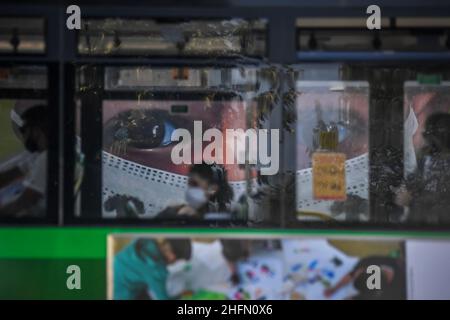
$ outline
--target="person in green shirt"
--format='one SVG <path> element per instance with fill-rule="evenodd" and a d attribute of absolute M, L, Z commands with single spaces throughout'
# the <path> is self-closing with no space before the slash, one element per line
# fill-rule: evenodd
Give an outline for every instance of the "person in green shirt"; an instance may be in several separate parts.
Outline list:
<path fill-rule="evenodd" d="M 119 300 L 148 299 L 156 299 L 160 300 L 173 298 L 167 294 L 166 283 L 168 276 L 167 266 L 174 263 L 179 260 L 189 260 L 191 257 L 192 248 L 190 239 L 149 239 L 141 238 L 133 241 L 116 255 L 114 259 L 114 283 L 113 289 L 114 299 Z"/>

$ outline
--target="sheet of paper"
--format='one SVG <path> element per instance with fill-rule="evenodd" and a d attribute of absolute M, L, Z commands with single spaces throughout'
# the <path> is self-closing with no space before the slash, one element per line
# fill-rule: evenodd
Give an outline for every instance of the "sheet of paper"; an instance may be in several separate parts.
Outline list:
<path fill-rule="evenodd" d="M 431 240 L 408 240 L 406 243 L 406 255 L 408 299 L 421 300 L 425 299 L 436 300 L 450 300 L 450 286 L 449 288 L 450 278 L 449 274 L 450 266 L 450 243 L 447 241 Z"/>
<path fill-rule="evenodd" d="M 312 157 L 313 189 L 314 200 L 346 200 L 345 160 L 346 155 L 342 153 L 326 152 L 315 152 Z"/>
<path fill-rule="evenodd" d="M 242 284 L 238 287 L 234 288 L 230 293 L 230 298 L 235 299 L 249 299 L 260 300 L 273 299 L 277 300 L 282 298 L 281 293 L 283 278 L 283 259 L 281 251 L 272 251 L 272 252 L 253 256 L 246 261 L 239 263 L 238 267 L 238 271 Z"/>
<path fill-rule="evenodd" d="M 285 281 L 291 281 L 294 285 L 294 291 L 307 299 L 327 299 L 324 295 L 325 289 L 336 284 L 340 279 L 353 269 L 359 259 L 348 256 L 332 246 L 325 240 L 320 239 L 314 240 L 295 240 L 287 239 L 282 241 L 282 246 L 285 263 L 285 272 L 286 276 Z M 342 299 L 357 293 L 351 284 L 335 293 L 330 299 Z"/>

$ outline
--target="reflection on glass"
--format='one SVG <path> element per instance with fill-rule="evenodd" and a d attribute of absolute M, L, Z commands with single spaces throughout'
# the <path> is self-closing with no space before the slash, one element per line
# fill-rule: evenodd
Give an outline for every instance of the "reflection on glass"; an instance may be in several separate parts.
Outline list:
<path fill-rule="evenodd" d="M 85 19 L 80 32 L 78 48 L 79 53 L 87 55 L 137 55 L 188 56 L 203 56 L 207 55 L 216 56 L 244 55 L 255 56 L 264 56 L 266 49 L 266 20 L 244 20 L 240 19 L 222 20 L 203 20 L 181 21 L 176 22 L 159 20 L 93 19 Z"/>
<path fill-rule="evenodd" d="M 258 89 L 258 67 L 230 68 L 221 68 L 176 67 L 172 68 L 142 67 L 107 67 L 105 71 L 105 89 L 113 91 L 140 90 L 147 90 L 156 89 L 170 91 L 175 87 L 180 91 L 199 90 L 221 90 L 254 91 Z"/>
<path fill-rule="evenodd" d="M 5 89 L 22 89 L 45 90 L 47 87 L 47 73 L 45 67 L 29 66 L 17 66 L 13 67 L 0 67 L 0 88 Z"/>
<path fill-rule="evenodd" d="M 182 128 L 188 130 L 194 140 L 194 121 L 201 121 L 203 132 L 210 128 L 216 128 L 225 133 L 226 129 L 247 129 L 247 112 L 246 103 L 230 100 L 225 102 L 211 101 L 207 103 L 203 100 L 165 100 L 126 101 L 108 100 L 103 103 L 103 189 L 105 202 L 116 194 L 122 194 L 135 199 L 136 203 L 143 203 L 143 208 L 139 217 L 155 217 L 170 204 L 181 204 L 192 177 L 191 172 L 193 165 L 181 164 L 174 164 L 171 158 L 172 148 L 179 142 L 172 142 L 171 136 L 175 129 Z M 221 183 L 228 183 L 232 189 L 236 200 L 246 191 L 246 175 L 245 168 L 235 164 L 224 164 L 223 169 L 226 174 L 227 181 L 222 179 Z M 183 113 L 173 113 L 174 107 L 183 107 Z M 191 158 L 191 164 L 197 155 L 194 149 Z M 207 144 L 204 141 L 202 149 L 197 151 L 202 154 Z M 106 216 L 117 214 L 117 210 L 111 210 Z M 203 161 L 210 160 L 203 157 Z"/>
<path fill-rule="evenodd" d="M 15 54 L 33 54 L 44 53 L 46 48 L 44 33 L 45 21 L 41 18 L 11 18 L 2 17 L 0 20 L 0 53 Z"/>
<path fill-rule="evenodd" d="M 265 195 L 269 187 L 266 181 L 257 180 L 258 163 L 250 163 L 249 148 L 256 149 L 257 140 L 246 137 L 246 130 L 262 127 L 274 106 L 278 83 L 273 70 L 266 70 L 264 66 L 243 65 L 238 68 L 198 67 L 105 67 L 104 74 L 105 91 L 101 106 L 102 140 L 102 190 L 101 205 L 103 218 L 155 218 L 162 219 L 247 221 L 256 223 L 267 221 L 270 214 L 270 199 Z M 177 129 L 184 129 L 191 137 L 189 163 L 176 163 L 171 153 L 179 148 L 180 141 L 172 141 L 172 136 Z M 82 131 L 83 112 L 90 112 L 91 108 L 82 108 L 83 98 L 77 104 L 77 147 L 81 146 L 81 155 L 85 154 L 90 132 Z M 86 93 L 96 89 L 89 86 L 89 80 L 82 74 L 79 87 L 81 92 Z M 83 196 L 90 192 L 88 184 L 81 182 L 81 193 L 76 206 L 83 205 Z M 204 135 L 209 128 L 220 134 L 206 139 Z M 211 143 L 217 141 L 221 145 L 211 153 Z M 228 154 L 235 154 L 233 163 L 227 162 Z M 227 130 L 238 132 L 236 136 L 227 137 Z M 82 216 L 82 210 L 77 208 L 76 216 Z M 217 163 L 217 154 L 223 159 Z M 241 158 L 245 159 L 238 163 L 237 157 Z"/>
<path fill-rule="evenodd" d="M 85 19 L 79 37 L 78 50 L 79 54 L 110 55 L 138 55 L 189 56 L 226 56 L 237 55 L 264 56 L 266 49 L 266 23 L 263 19 L 253 20 L 232 19 L 228 20 L 203 20 L 181 21 L 176 22 L 159 20 L 99 19 Z"/>
<path fill-rule="evenodd" d="M 9 98 L 5 98 L 0 95 L 0 219 L 19 218 L 24 217 L 41 218 L 46 216 L 47 172 L 48 132 L 49 112 L 46 101 L 41 98 L 43 90 L 47 89 L 47 71 L 45 67 L 33 66 L 0 67 L 0 88 L 2 93 L 7 94 Z"/>
<path fill-rule="evenodd" d="M 358 52 L 372 52 L 375 50 L 394 52 L 443 52 L 448 50 L 448 26 L 450 21 L 449 17 L 416 19 L 412 18 L 402 18 L 390 19 L 385 17 L 381 19 L 381 30 L 368 30 L 366 24 L 366 19 L 362 18 L 326 18 L 299 18 L 296 23 L 298 30 L 298 39 L 297 43 L 300 51 Z"/>
<path fill-rule="evenodd" d="M 0 142 L 0 218 L 39 217 L 45 217 L 46 207 L 47 159 L 48 142 L 47 137 L 47 128 L 48 116 L 45 101 L 36 100 L 0 99 L 0 134 L 2 138 Z"/>
<path fill-rule="evenodd" d="M 449 82 L 442 82 L 438 80 L 430 83 L 411 81 L 405 83 L 405 103 L 404 112 L 405 116 L 404 129 L 404 140 L 405 184 L 397 190 L 396 202 L 406 208 L 404 219 L 408 221 L 433 223 L 431 224 L 446 223 L 450 222 L 449 206 L 450 182 L 450 105 Z"/>
<path fill-rule="evenodd" d="M 297 96 L 296 151 L 296 199 L 297 217 L 302 220 L 319 220 L 362 221 L 368 220 L 369 208 L 368 173 L 368 124 L 369 88 L 367 82 L 347 81 L 298 81 L 296 85 Z"/>

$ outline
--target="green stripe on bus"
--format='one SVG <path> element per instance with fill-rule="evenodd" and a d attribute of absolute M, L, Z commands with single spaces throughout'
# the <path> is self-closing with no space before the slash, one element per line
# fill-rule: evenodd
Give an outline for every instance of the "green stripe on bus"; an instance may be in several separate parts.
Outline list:
<path fill-rule="evenodd" d="M 172 235 L 194 237 L 199 235 L 215 237 L 226 236 L 232 236 L 236 237 L 243 236 L 293 236 L 297 235 L 303 237 L 313 236 L 318 237 L 366 237 L 395 238 L 450 239 L 450 232 L 410 231 L 382 231 L 340 230 L 309 230 L 255 229 L 245 229 L 241 228 L 231 229 L 196 228 L 127 228 L 105 227 L 53 227 L 13 228 L 1 227 L 0 232 L 0 258 L 49 258 L 62 259 L 67 258 L 104 259 L 106 255 L 106 242 L 108 234 L 119 233 L 140 233 Z"/>

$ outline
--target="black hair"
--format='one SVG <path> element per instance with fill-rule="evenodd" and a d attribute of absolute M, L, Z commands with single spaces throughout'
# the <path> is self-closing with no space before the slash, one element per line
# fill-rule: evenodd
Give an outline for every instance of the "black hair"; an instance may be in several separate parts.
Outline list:
<path fill-rule="evenodd" d="M 230 263 L 234 264 L 238 262 L 239 260 L 246 259 L 249 255 L 248 241 L 244 240 L 225 239 L 221 239 L 222 249 L 222 253 L 225 259 Z M 236 285 L 240 283 L 239 275 L 236 272 L 231 275 L 231 282 Z"/>
<path fill-rule="evenodd" d="M 358 291 L 357 299 L 370 300 L 384 299 L 383 296 L 388 292 L 390 288 L 390 284 L 388 283 L 386 275 L 382 271 L 380 274 L 380 289 L 368 289 L 367 282 L 369 275 L 362 271 L 354 280 L 353 285 Z"/>
<path fill-rule="evenodd" d="M 26 110 L 22 113 L 21 117 L 24 123 L 22 127 L 22 131 L 26 128 L 37 127 L 46 132 L 48 125 L 48 109 L 46 105 L 34 105 Z"/>
<path fill-rule="evenodd" d="M 230 262 L 234 263 L 242 259 L 246 259 L 247 258 L 249 254 L 248 245 L 247 241 L 243 240 L 225 239 L 221 239 L 222 249 L 222 253 L 226 260 Z"/>
<path fill-rule="evenodd" d="M 188 260 L 191 258 L 192 253 L 192 249 L 191 240 L 187 239 L 167 239 L 166 241 L 170 244 L 171 248 L 177 259 L 181 259 Z"/>
<path fill-rule="evenodd" d="M 439 151 L 442 147 L 450 149 L 450 114 L 442 112 L 437 112 L 439 113 L 434 113 L 428 116 L 425 122 L 425 128 L 424 137 L 429 141 L 432 151 Z M 440 146 L 437 146 L 430 137 L 434 138 L 434 139 L 440 143 Z"/>
<path fill-rule="evenodd" d="M 197 174 L 203 179 L 207 180 L 209 184 L 215 184 L 219 187 L 217 191 L 211 200 L 216 201 L 220 210 L 226 210 L 227 204 L 230 203 L 233 198 L 233 191 L 231 187 L 228 183 L 226 172 L 222 167 L 215 164 L 210 164 L 203 163 L 192 165 L 190 169 L 190 174 Z"/>
<path fill-rule="evenodd" d="M 163 242 L 169 244 L 173 252 L 177 259 L 183 259 L 188 260 L 191 258 L 192 250 L 191 241 L 188 239 L 164 239 Z M 143 260 L 148 257 L 155 261 L 163 262 L 164 258 L 159 255 L 148 249 L 148 244 L 153 243 L 158 247 L 158 241 L 151 239 L 145 238 L 137 239 L 134 246 L 138 257 Z"/>

